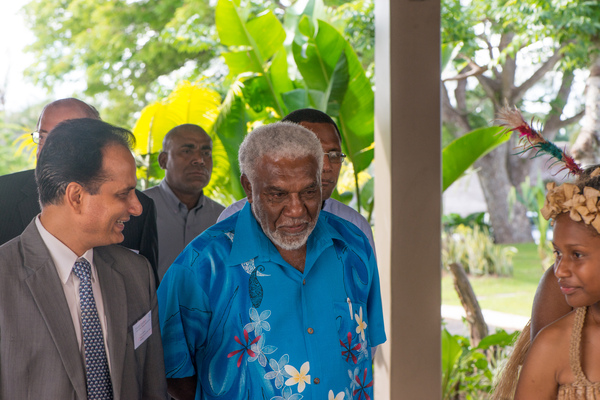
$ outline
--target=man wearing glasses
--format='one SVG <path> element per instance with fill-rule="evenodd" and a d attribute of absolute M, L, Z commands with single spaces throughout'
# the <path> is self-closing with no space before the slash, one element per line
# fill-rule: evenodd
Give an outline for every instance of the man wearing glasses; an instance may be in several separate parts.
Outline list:
<path fill-rule="evenodd" d="M 0 177 L 0 239 L 0 246 L 21 234 L 25 228 L 40 211 L 37 186 L 35 182 L 34 170 L 28 170 L 6 175 Z M 123 233 L 126 239 L 120 244 L 146 257 L 155 271 L 155 277 L 158 283 L 156 272 L 158 256 L 157 251 L 156 210 L 153 202 L 149 197 L 136 190 L 136 194 L 143 208 L 142 214 L 138 216 L 132 216 L 125 226 Z M 65 98 L 50 103 L 45 106 L 40 115 L 37 126 L 37 131 L 31 134 L 34 142 L 38 145 L 36 156 L 38 158 L 43 147 L 47 136 L 53 128 L 61 122 L 72 119 L 89 118 L 99 120 L 101 119 L 97 110 L 93 107 L 80 100 L 73 98 Z"/>
<path fill-rule="evenodd" d="M 294 122 L 312 131 L 320 141 L 325 154 L 322 175 L 322 188 L 323 210 L 333 214 L 354 224 L 366 235 L 374 251 L 375 249 L 371 227 L 366 219 L 354 209 L 334 199 L 330 198 L 337 184 L 343 160 L 347 156 L 341 152 L 341 135 L 335 122 L 327 114 L 315 109 L 306 108 L 294 111 L 284 117 L 281 121 Z M 223 211 L 219 217 L 218 222 L 241 210 L 247 201 L 245 198 L 233 204 Z"/>

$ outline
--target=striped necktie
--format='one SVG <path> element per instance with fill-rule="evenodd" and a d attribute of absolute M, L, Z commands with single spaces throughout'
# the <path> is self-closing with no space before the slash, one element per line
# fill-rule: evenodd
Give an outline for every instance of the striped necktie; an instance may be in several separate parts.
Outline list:
<path fill-rule="evenodd" d="M 88 400 L 113 400 L 113 394 L 110 373 L 105 348 L 103 335 L 92 289 L 91 276 L 91 265 L 85 258 L 81 258 L 74 264 L 73 271 L 80 280 L 79 292 L 83 338 L 85 357 L 87 384 L 87 392 Z"/>

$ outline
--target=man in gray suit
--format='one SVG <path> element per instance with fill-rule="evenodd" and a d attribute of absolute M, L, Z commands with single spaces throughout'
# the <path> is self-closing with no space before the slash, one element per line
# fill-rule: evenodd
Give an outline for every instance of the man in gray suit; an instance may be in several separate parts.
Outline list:
<path fill-rule="evenodd" d="M 21 234 L 25 228 L 40 211 L 37 188 L 35 181 L 34 170 L 27 170 L 7 175 L 0 176 L 0 228 L 0 245 L 5 243 Z M 135 191 L 143 208 L 142 214 L 131 218 L 124 230 L 124 241 L 120 244 L 146 257 L 156 272 L 158 259 L 157 245 L 156 211 L 153 201 L 141 192 Z M 70 119 L 84 118 L 101 119 L 96 109 L 82 101 L 74 98 L 65 98 L 51 102 L 44 107 L 39 118 L 36 132 L 32 133 L 33 140 L 38 144 L 37 151 L 38 157 L 44 145 L 46 138 L 50 132 L 58 123 Z"/>
<path fill-rule="evenodd" d="M 142 207 L 134 191 L 136 185 L 135 164 L 130 148 L 133 137 L 129 131 L 92 119 L 74 119 L 59 124 L 48 138 L 38 160 L 35 174 L 39 190 L 41 212 L 19 237 L 0 247 L 0 385 L 0 399 L 166 399 L 166 386 L 153 271 L 146 259 L 116 244 L 122 242 L 124 225 L 130 217 L 141 214 Z M 95 396 L 94 391 L 103 392 L 103 396 Z"/>

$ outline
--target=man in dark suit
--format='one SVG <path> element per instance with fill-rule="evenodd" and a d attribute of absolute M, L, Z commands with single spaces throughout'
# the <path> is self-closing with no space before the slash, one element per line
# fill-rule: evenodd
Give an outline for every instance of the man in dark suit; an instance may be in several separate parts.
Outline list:
<path fill-rule="evenodd" d="M 130 146 L 133 139 L 131 132 L 94 119 L 71 119 L 56 126 L 39 155 L 35 173 L 42 212 L 29 223 L 21 235 L 0 247 L 0 380 L 0 399 L 167 399 L 163 355 L 159 326 L 155 282 L 151 266 L 146 259 L 116 244 L 122 242 L 124 227 L 131 216 L 141 215 L 142 207 L 135 193 L 136 169 Z"/>
<path fill-rule="evenodd" d="M 0 245 L 5 243 L 22 233 L 25 228 L 40 211 L 37 188 L 34 176 L 34 170 L 28 170 L 7 175 L 0 176 L 0 228 Z M 156 219 L 156 209 L 152 200 L 141 192 L 135 192 L 143 208 L 142 214 L 131 218 L 124 228 L 124 240 L 121 245 L 140 253 L 148 259 L 156 274 L 158 259 L 158 253 Z M 48 134 L 59 122 L 71 119 L 84 118 L 100 119 L 97 109 L 75 98 L 67 98 L 55 101 L 45 106 L 38 121 L 37 131 L 32 134 L 38 146 L 37 153 L 38 158 Z"/>

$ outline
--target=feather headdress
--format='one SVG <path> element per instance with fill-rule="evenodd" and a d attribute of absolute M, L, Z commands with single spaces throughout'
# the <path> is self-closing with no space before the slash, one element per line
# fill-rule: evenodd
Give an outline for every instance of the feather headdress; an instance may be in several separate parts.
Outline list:
<path fill-rule="evenodd" d="M 567 154 L 553 143 L 545 139 L 541 134 L 525 121 L 520 111 L 516 108 L 504 107 L 498 114 L 497 120 L 500 126 L 506 127 L 505 133 L 514 131 L 518 132 L 520 140 L 519 142 L 522 147 L 521 154 L 531 150 L 535 151 L 533 158 L 546 154 L 556 160 L 551 164 L 562 163 L 565 165 L 559 171 L 565 170 L 574 175 L 580 175 L 584 170 L 577 164 L 573 158 Z"/>

